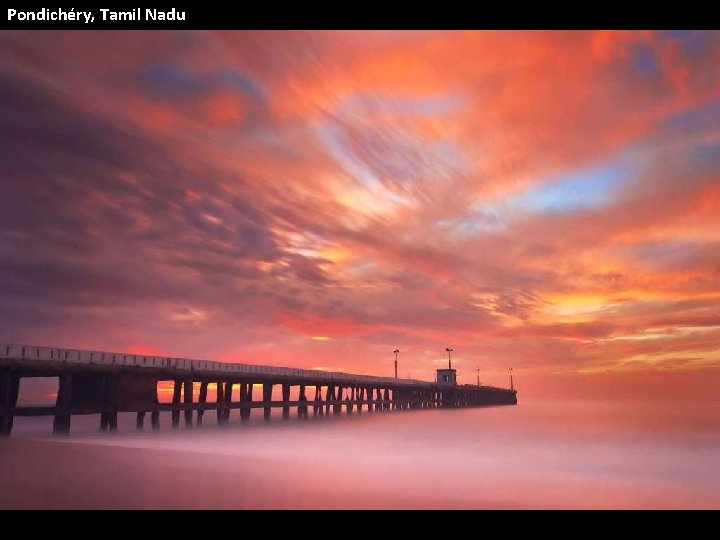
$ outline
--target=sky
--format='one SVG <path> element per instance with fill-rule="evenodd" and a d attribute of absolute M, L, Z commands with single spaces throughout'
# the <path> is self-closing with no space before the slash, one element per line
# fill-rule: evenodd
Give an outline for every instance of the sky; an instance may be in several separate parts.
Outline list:
<path fill-rule="evenodd" d="M 593 388 L 602 395 L 645 382 L 653 395 L 717 388 L 720 350 L 720 32 L 535 31 L 93 32 L 0 32 L 0 341 L 392 375 L 394 350 L 399 348 L 399 375 L 430 380 L 452 346 L 460 383 L 475 383 L 477 367 L 484 382 L 507 386 L 507 369 L 512 366 L 518 386 Z"/>

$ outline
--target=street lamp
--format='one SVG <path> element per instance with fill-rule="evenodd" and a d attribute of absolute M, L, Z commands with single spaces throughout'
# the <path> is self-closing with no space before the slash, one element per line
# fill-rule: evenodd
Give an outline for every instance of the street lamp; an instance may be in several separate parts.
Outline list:
<path fill-rule="evenodd" d="M 509 368 L 510 379 L 511 389 L 512 390 L 514 390 L 513 379 L 512 374 L 513 368 Z"/>
<path fill-rule="evenodd" d="M 477 374 L 477 386 L 479 387 L 481 386 L 480 381 L 480 367 L 476 368 Z"/>
<path fill-rule="evenodd" d="M 397 357 L 398 359 L 398 353 L 401 352 L 397 349 L 393 351 L 395 355 L 394 367 L 395 369 L 395 376 L 396 380 L 398 378 L 398 374 L 397 370 L 398 362 Z"/>
<path fill-rule="evenodd" d="M 447 369 L 452 369 L 451 362 L 451 352 L 453 352 L 453 349 L 451 348 L 446 348 L 446 350 L 448 353 L 448 364 L 449 368 Z"/>

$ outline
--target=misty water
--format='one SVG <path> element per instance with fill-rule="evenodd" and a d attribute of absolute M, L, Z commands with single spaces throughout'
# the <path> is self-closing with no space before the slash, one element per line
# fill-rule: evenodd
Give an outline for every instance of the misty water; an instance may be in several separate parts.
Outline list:
<path fill-rule="evenodd" d="M 0 508 L 594 508 L 720 508 L 720 450 L 719 409 L 717 404 L 540 401 L 513 406 L 471 409 L 392 412 L 318 418 L 262 421 L 258 410 L 249 424 L 241 424 L 238 411 L 233 411 L 230 426 L 217 428 L 214 411 L 206 413 L 204 427 L 170 429 L 170 413 L 162 413 L 162 430 L 135 432 L 133 415 L 121 415 L 117 434 L 99 434 L 97 416 L 73 417 L 72 435 L 61 439 L 50 436 L 52 419 L 17 419 L 12 439 L 0 441 Z"/>

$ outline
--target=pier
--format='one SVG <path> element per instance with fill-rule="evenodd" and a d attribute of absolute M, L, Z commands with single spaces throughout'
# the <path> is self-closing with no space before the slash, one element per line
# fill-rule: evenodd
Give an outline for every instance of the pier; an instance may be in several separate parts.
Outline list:
<path fill-rule="evenodd" d="M 54 416 L 53 433 L 61 435 L 70 433 L 72 415 L 98 415 L 101 431 L 116 431 L 118 413 L 137 413 L 137 429 L 144 429 L 149 415 L 151 429 L 160 429 L 160 413 L 170 413 L 173 428 L 178 428 L 182 417 L 187 428 L 202 423 L 207 411 L 214 411 L 217 424 L 226 425 L 235 410 L 241 420 L 249 419 L 253 410 L 261 410 L 265 420 L 271 418 L 273 408 L 282 409 L 282 419 L 291 418 L 291 410 L 298 417 L 393 411 L 421 409 L 472 407 L 495 405 L 513 405 L 517 403 L 517 390 L 489 386 L 457 385 L 454 378 L 432 382 L 417 380 L 269 366 L 131 354 L 18 345 L 0 344 L 0 435 L 10 436 L 15 416 Z M 17 406 L 21 378 L 57 376 L 58 386 L 55 406 Z M 173 390 L 171 403 L 161 403 L 158 397 L 158 383 L 169 380 Z M 208 401 L 208 388 L 212 384 L 216 389 L 216 401 Z M 282 400 L 273 400 L 274 387 L 281 388 Z"/>

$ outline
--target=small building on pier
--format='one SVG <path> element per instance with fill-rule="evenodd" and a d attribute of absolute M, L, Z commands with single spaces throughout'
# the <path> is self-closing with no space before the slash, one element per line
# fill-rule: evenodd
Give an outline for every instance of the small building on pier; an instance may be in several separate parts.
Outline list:
<path fill-rule="evenodd" d="M 457 385 L 456 374 L 456 369 L 437 369 L 436 382 L 438 387 L 453 387 Z"/>

